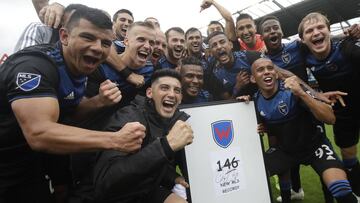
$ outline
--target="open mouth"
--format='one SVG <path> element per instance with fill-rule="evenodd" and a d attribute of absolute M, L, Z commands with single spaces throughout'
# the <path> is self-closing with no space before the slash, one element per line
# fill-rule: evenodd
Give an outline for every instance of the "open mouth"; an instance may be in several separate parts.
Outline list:
<path fill-rule="evenodd" d="M 100 59 L 97 58 L 92 56 L 83 56 L 84 61 L 87 65 L 92 66 L 97 65 L 95 64 L 99 63 Z"/>
<path fill-rule="evenodd" d="M 166 111 L 170 112 L 175 108 L 176 102 L 171 100 L 164 100 L 162 103 L 163 106 L 165 110 Z"/>
<path fill-rule="evenodd" d="M 268 86 L 272 84 L 273 80 L 273 78 L 271 77 L 265 77 L 263 81 L 264 81 L 264 83 Z"/>
<path fill-rule="evenodd" d="M 222 50 L 223 51 L 219 51 L 218 54 L 219 61 L 222 61 L 227 60 L 228 56 L 226 51 Z"/>
<path fill-rule="evenodd" d="M 127 29 L 126 28 L 122 28 L 121 31 L 125 33 L 127 32 Z"/>
<path fill-rule="evenodd" d="M 274 44 L 278 43 L 279 39 L 277 36 L 273 36 L 271 37 L 270 38 L 270 42 Z"/>
<path fill-rule="evenodd" d="M 323 44 L 325 38 L 323 37 L 321 38 L 315 39 L 311 41 L 315 46 L 318 46 Z"/>
<path fill-rule="evenodd" d="M 196 95 L 197 95 L 197 94 L 199 91 L 199 87 L 195 86 L 191 86 L 187 88 L 189 89 L 188 90 L 191 94 Z"/>
<path fill-rule="evenodd" d="M 152 57 L 157 59 L 158 58 L 161 56 L 161 53 L 157 51 L 155 51 L 152 53 Z"/>
<path fill-rule="evenodd" d="M 183 49 L 182 47 L 175 47 L 173 50 L 173 51 L 176 56 L 180 56 L 181 58 Z"/>
<path fill-rule="evenodd" d="M 138 54 L 139 58 L 141 58 L 143 60 L 147 60 L 147 58 L 149 55 L 149 53 L 145 51 L 139 51 Z"/>

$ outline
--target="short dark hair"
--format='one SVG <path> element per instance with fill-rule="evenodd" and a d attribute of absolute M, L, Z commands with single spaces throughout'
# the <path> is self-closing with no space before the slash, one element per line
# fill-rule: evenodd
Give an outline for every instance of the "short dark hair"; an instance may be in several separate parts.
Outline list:
<path fill-rule="evenodd" d="M 179 27 L 172 27 L 168 29 L 165 33 L 166 39 L 168 39 L 168 35 L 170 31 L 175 31 L 185 35 L 185 33 L 183 29 Z"/>
<path fill-rule="evenodd" d="M 208 44 L 210 40 L 214 37 L 218 35 L 225 35 L 227 37 L 225 33 L 220 31 L 216 31 L 212 33 L 207 37 L 207 40 Z"/>
<path fill-rule="evenodd" d="M 274 20 L 279 22 L 280 25 L 280 21 L 276 16 L 270 15 L 263 17 L 259 23 L 258 26 L 260 35 L 261 34 L 263 34 L 263 31 L 262 26 L 266 21 L 270 20 Z"/>
<path fill-rule="evenodd" d="M 69 5 L 65 7 L 64 12 L 64 13 L 68 13 L 74 10 L 84 9 L 89 8 L 85 5 L 81 4 L 69 4 Z"/>
<path fill-rule="evenodd" d="M 134 18 L 133 15 L 133 14 L 130 10 L 126 9 L 121 9 L 117 11 L 116 11 L 114 15 L 113 16 L 113 21 L 114 23 L 117 19 L 119 14 L 121 13 L 125 13 L 129 14 L 132 18 Z"/>
<path fill-rule="evenodd" d="M 246 13 L 240 13 L 238 17 L 236 19 L 236 23 L 241 20 L 244 19 L 251 19 L 253 22 L 254 20 L 251 15 L 250 15 Z"/>
<path fill-rule="evenodd" d="M 202 64 L 200 60 L 201 59 L 196 58 L 198 57 L 191 56 L 190 56 L 183 58 L 181 61 L 181 66 L 188 65 L 195 65 L 202 66 Z"/>
<path fill-rule="evenodd" d="M 211 25 L 216 24 L 216 25 L 220 25 L 223 31 L 225 30 L 224 26 L 218 21 L 210 21 L 210 24 L 209 22 L 208 27 Z M 207 27 L 207 35 L 209 35 L 209 30 Z"/>
<path fill-rule="evenodd" d="M 78 25 L 80 19 L 85 19 L 87 20 L 97 27 L 103 29 L 107 29 L 111 30 L 112 28 L 112 24 L 111 20 L 105 12 L 105 11 L 99 9 L 88 7 L 83 7 L 85 8 L 75 10 L 75 11 L 70 17 L 65 27 L 69 30 Z"/>
<path fill-rule="evenodd" d="M 171 77 L 177 79 L 180 83 L 181 81 L 181 76 L 179 72 L 173 69 L 167 68 L 163 69 L 160 69 L 155 71 L 152 76 L 151 79 L 151 84 L 152 84 L 158 80 L 159 78 L 166 77 Z"/>
<path fill-rule="evenodd" d="M 218 21 L 209 21 L 211 22 L 207 25 L 209 26 L 213 24 L 216 24 L 221 26 L 224 31 L 224 28 L 223 24 Z"/>
<path fill-rule="evenodd" d="M 189 33 L 195 32 L 199 32 L 202 38 L 202 33 L 201 32 L 198 28 L 192 27 L 188 29 L 185 33 L 185 39 L 186 39 Z"/>

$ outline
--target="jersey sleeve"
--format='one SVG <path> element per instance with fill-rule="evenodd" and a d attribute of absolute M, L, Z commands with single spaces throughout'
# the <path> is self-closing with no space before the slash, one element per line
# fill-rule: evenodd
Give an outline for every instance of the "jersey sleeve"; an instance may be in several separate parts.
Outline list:
<path fill-rule="evenodd" d="M 9 63 L 7 63 L 5 74 L 6 74 L 5 83 L 6 81 L 7 97 L 9 102 L 19 99 L 25 98 L 42 97 L 53 97 L 57 98 L 57 92 L 59 77 L 56 65 L 46 57 L 34 56 L 22 56 L 15 58 Z"/>
<path fill-rule="evenodd" d="M 356 40 L 351 38 L 345 38 L 341 43 L 341 50 L 343 55 L 353 62 L 357 63 L 355 64 L 360 64 L 360 39 Z"/>

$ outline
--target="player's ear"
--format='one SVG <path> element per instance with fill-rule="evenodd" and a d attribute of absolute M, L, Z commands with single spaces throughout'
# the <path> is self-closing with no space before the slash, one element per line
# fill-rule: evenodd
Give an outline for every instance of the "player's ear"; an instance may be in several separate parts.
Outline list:
<path fill-rule="evenodd" d="M 152 88 L 150 87 L 146 89 L 146 94 L 147 98 L 151 99 L 152 97 Z"/>
<path fill-rule="evenodd" d="M 250 82 L 255 84 L 256 82 L 255 77 L 252 75 L 250 75 Z"/>
<path fill-rule="evenodd" d="M 62 45 L 67 46 L 68 44 L 69 33 L 67 29 L 63 27 L 61 29 L 60 27 L 59 34 L 60 40 L 62 44 Z"/>
<path fill-rule="evenodd" d="M 129 41 L 127 37 L 125 37 L 124 41 L 123 41 L 125 46 L 127 47 L 129 43 Z"/>

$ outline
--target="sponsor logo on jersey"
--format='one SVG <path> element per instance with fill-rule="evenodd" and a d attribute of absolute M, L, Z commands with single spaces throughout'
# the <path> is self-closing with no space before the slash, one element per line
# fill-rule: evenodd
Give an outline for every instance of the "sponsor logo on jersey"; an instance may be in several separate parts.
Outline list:
<path fill-rule="evenodd" d="M 41 79 L 41 75 L 32 73 L 29 73 L 19 72 L 17 75 L 16 81 L 17 87 L 16 89 L 20 88 L 21 90 L 25 91 L 29 91 L 33 90 L 39 86 Z"/>
<path fill-rule="evenodd" d="M 229 82 L 225 79 L 223 79 L 223 83 L 224 85 L 228 83 Z"/>
<path fill-rule="evenodd" d="M 355 46 L 356 46 L 360 47 L 360 40 L 359 38 L 355 44 Z"/>
<path fill-rule="evenodd" d="M 286 52 L 282 53 L 282 54 L 281 58 L 284 63 L 287 64 L 291 61 L 291 55 L 289 53 Z"/>
<path fill-rule="evenodd" d="M 287 115 L 289 110 L 287 104 L 283 101 L 281 101 L 278 106 L 278 108 L 279 112 L 285 116 L 286 115 Z"/>
<path fill-rule="evenodd" d="M 65 97 L 63 98 L 66 100 L 73 100 L 75 97 L 75 95 L 73 91 L 70 93 Z"/>
<path fill-rule="evenodd" d="M 217 145 L 223 148 L 227 148 L 232 142 L 233 141 L 234 133 L 232 122 L 231 120 L 220 120 L 222 121 L 217 121 L 211 124 L 212 131 L 213 137 L 214 140 Z"/>
<path fill-rule="evenodd" d="M 261 109 L 260 114 L 261 116 L 265 117 L 266 116 L 265 111 L 264 113 Z"/>

